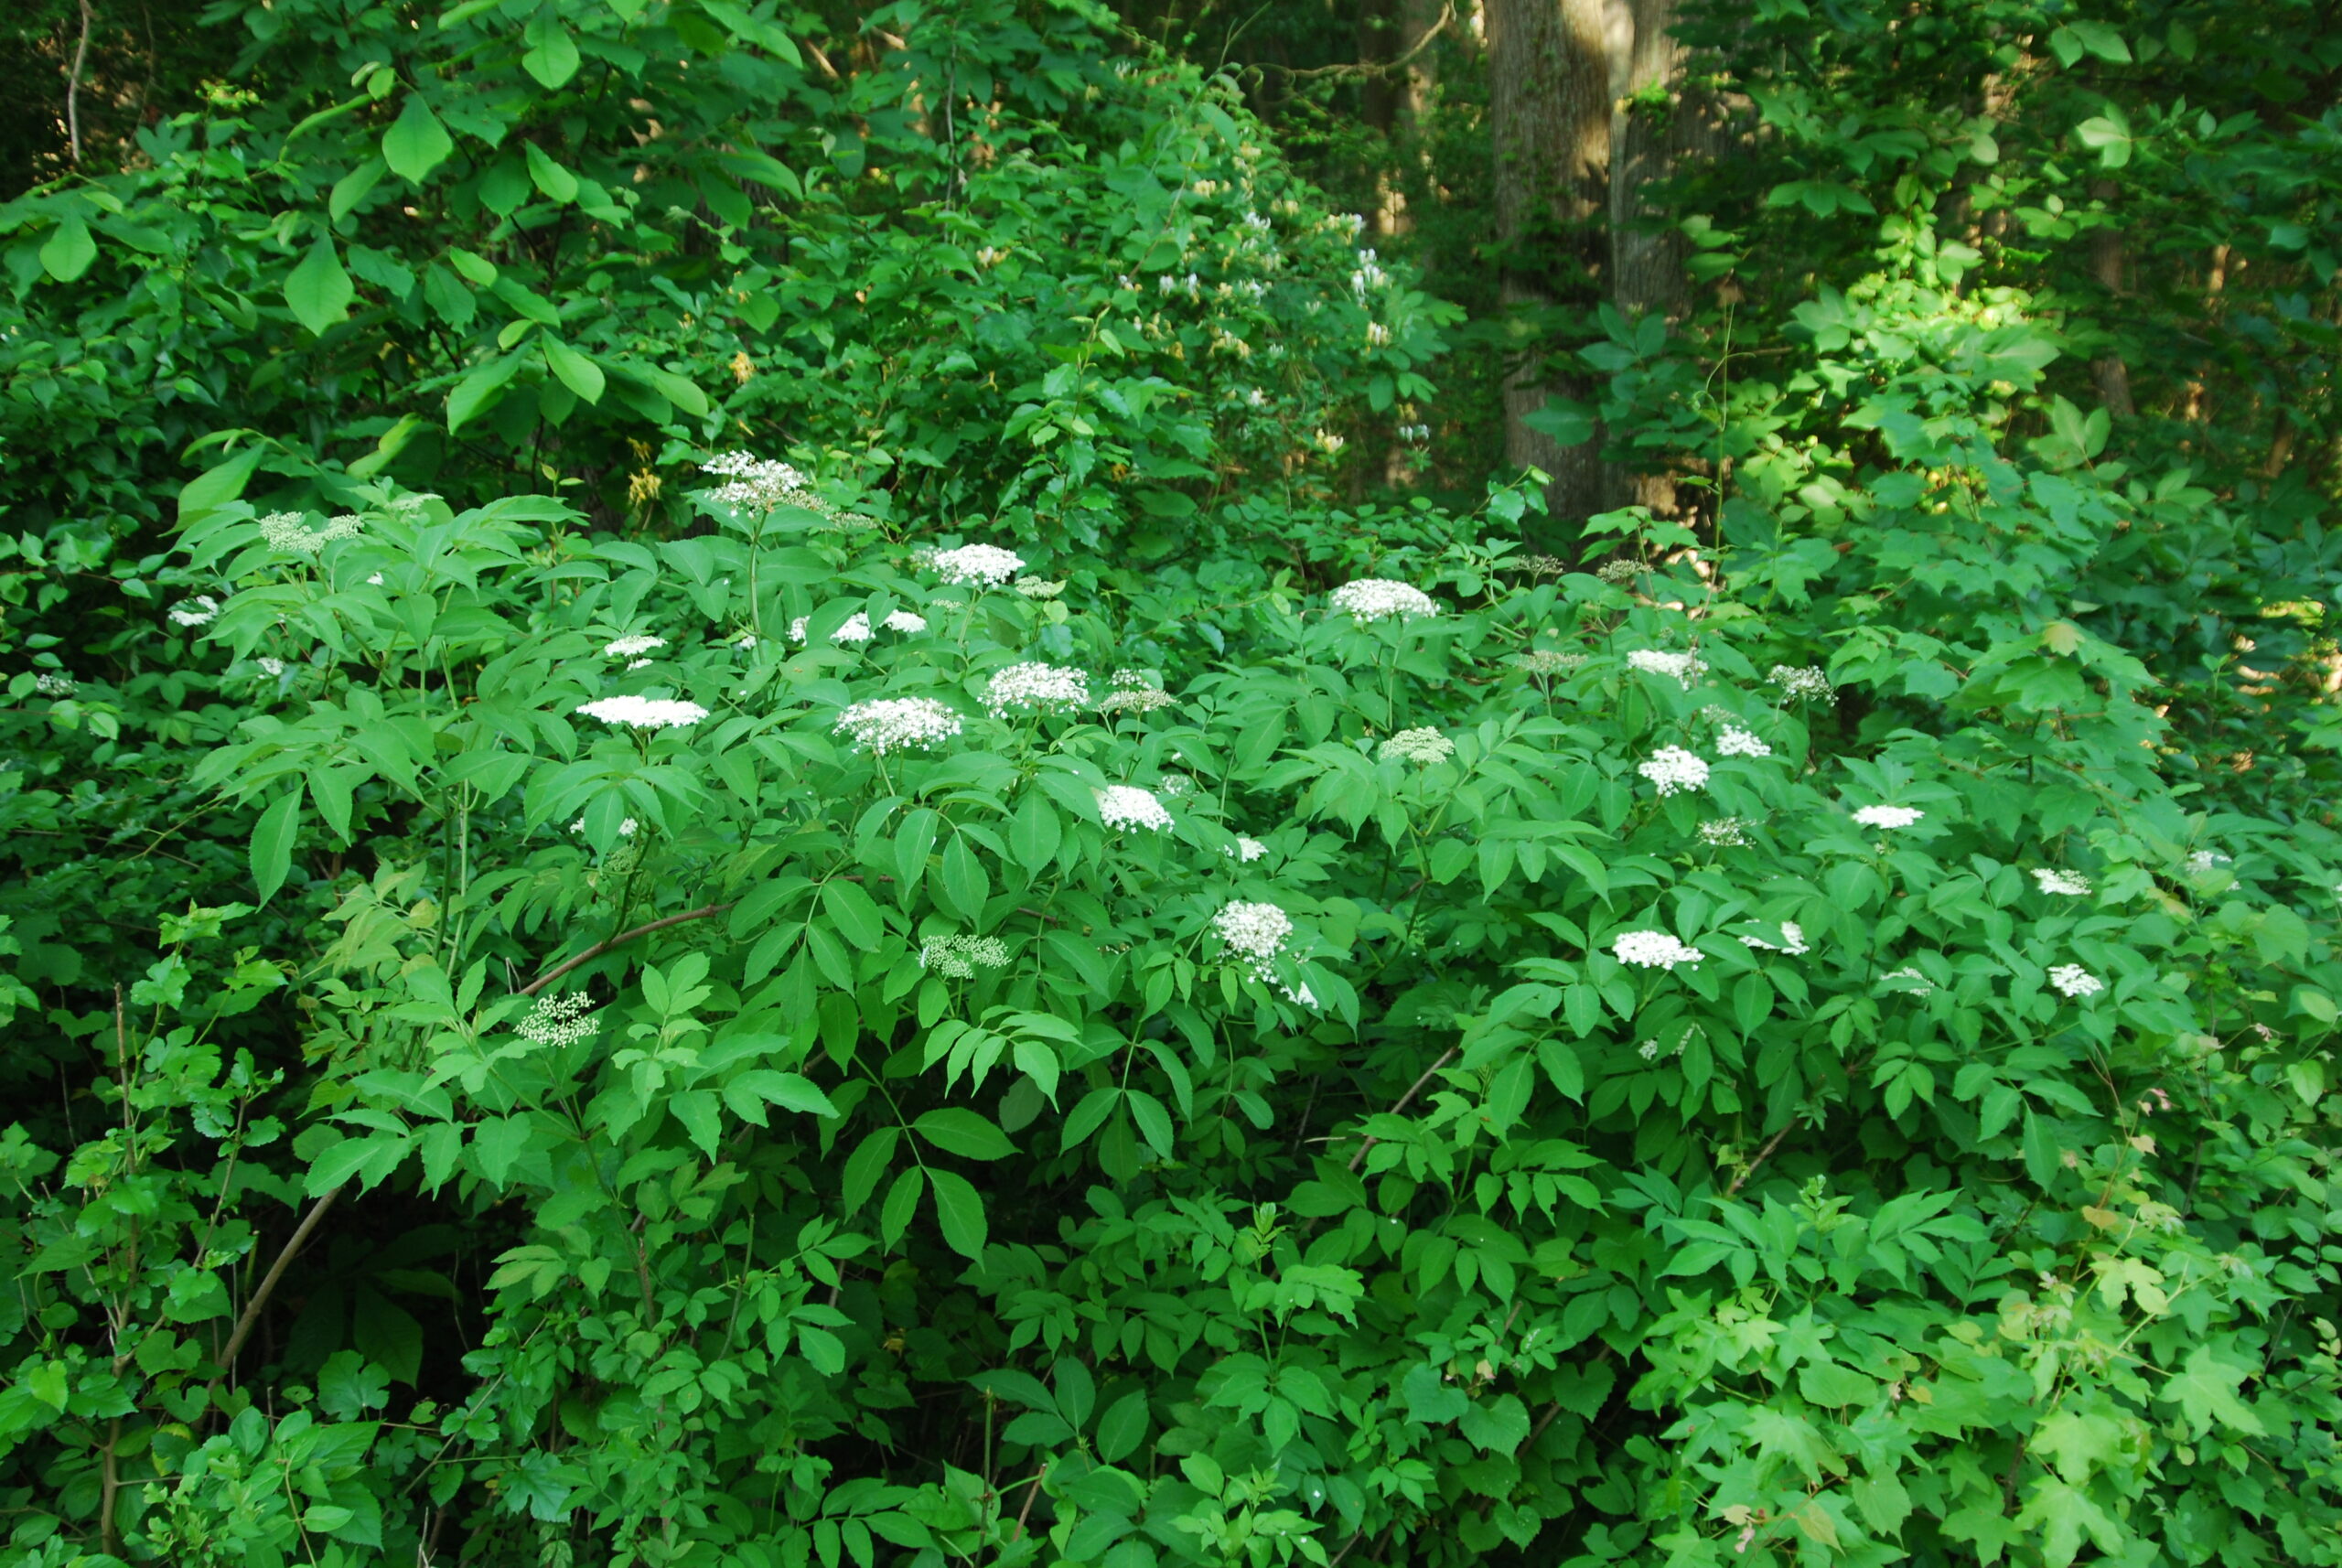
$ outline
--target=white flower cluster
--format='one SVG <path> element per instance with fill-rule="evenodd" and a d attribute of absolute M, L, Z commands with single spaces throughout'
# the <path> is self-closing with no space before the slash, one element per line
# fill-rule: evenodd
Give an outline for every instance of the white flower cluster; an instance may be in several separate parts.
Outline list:
<path fill-rule="evenodd" d="M 1088 704 L 1090 698 L 1089 677 L 1080 670 L 1031 660 L 997 671 L 986 684 L 983 699 L 994 718 L 1002 718 L 1011 712 L 1069 713 Z"/>
<path fill-rule="evenodd" d="M 1705 957 L 1699 950 L 1683 943 L 1671 933 L 1651 930 L 1624 932 L 1614 940 L 1612 951 L 1617 961 L 1631 966 L 1671 970 L 1679 964 L 1696 965 Z"/>
<path fill-rule="evenodd" d="M 2104 982 L 2077 964 L 2068 963 L 2052 967 L 2048 972 L 2049 983 L 2064 996 L 2078 999 L 2099 993 L 2105 989 Z"/>
<path fill-rule="evenodd" d="M 254 660 L 255 665 L 270 679 L 278 679 L 284 676 L 288 667 L 284 660 L 271 656 L 257 656 Z"/>
<path fill-rule="evenodd" d="M 1677 680 L 1687 691 L 1697 677 L 1704 673 L 1709 666 L 1692 652 L 1671 652 L 1655 650 L 1634 650 L 1626 655 L 1628 665 L 1640 671 Z"/>
<path fill-rule="evenodd" d="M 582 992 L 562 995 L 539 997 L 516 1029 L 522 1038 L 542 1046 L 559 1047 L 570 1046 L 595 1036 L 600 1026 L 588 994 Z"/>
<path fill-rule="evenodd" d="M 1181 772 L 1166 770 L 1159 775 L 1156 786 L 1157 792 L 1165 798 L 1177 799 L 1195 791 L 1195 780 L 1188 775 Z"/>
<path fill-rule="evenodd" d="M 1250 864 L 1263 857 L 1267 852 L 1265 844 L 1258 840 L 1240 835 L 1234 844 L 1226 847 L 1224 852 L 1227 855 L 1239 859 L 1241 864 Z"/>
<path fill-rule="evenodd" d="M 1427 444 L 1432 434 L 1428 424 L 1413 424 L 1398 426 L 1399 438 L 1411 444 L 1420 446 Z"/>
<path fill-rule="evenodd" d="M 945 937 L 925 937 L 917 959 L 920 966 L 950 978 L 962 979 L 972 978 L 978 969 L 998 969 L 1007 964 L 1009 956 L 1004 942 L 994 937 L 978 938 L 962 934 Z"/>
<path fill-rule="evenodd" d="M 199 595 L 171 608 L 167 617 L 174 625 L 190 628 L 204 626 L 215 619 L 220 609 L 219 602 L 209 595 Z"/>
<path fill-rule="evenodd" d="M 639 828 L 638 820 L 629 817 L 622 820 L 619 828 L 619 833 L 622 838 L 631 838 L 635 836 Z M 582 834 L 586 830 L 586 824 L 582 817 L 570 823 L 569 830 L 572 833 Z"/>
<path fill-rule="evenodd" d="M 340 514 L 329 520 L 322 529 L 313 530 L 306 526 L 304 513 L 285 510 L 260 518 L 258 524 L 265 542 L 273 549 L 295 553 L 314 553 L 328 542 L 359 534 L 362 521 L 355 514 Z"/>
<path fill-rule="evenodd" d="M 671 699 L 658 699 L 637 695 L 617 695 L 580 705 L 576 712 L 604 722 L 640 729 L 680 727 L 694 724 L 710 716 L 707 709 L 693 702 Z"/>
<path fill-rule="evenodd" d="M 1516 667 L 1532 675 L 1548 676 L 1572 673 L 1587 662 L 1587 655 L 1548 650 L 1531 650 L 1511 656 L 1510 662 Z"/>
<path fill-rule="evenodd" d="M 1925 816 L 1925 811 L 1896 805 L 1870 805 L 1858 808 L 1853 813 L 1853 822 L 1863 826 L 1885 830 L 1896 830 L 1912 826 Z"/>
<path fill-rule="evenodd" d="M 1144 788 L 1126 785 L 1113 785 L 1093 791 L 1101 819 L 1107 827 L 1118 829 L 1143 829 L 1160 832 L 1173 826 L 1173 819 L 1155 795 Z"/>
<path fill-rule="evenodd" d="M 2202 876 L 2218 867 L 2233 864 L 2231 857 L 2210 850 L 2199 850 L 2189 854 L 2185 864 L 2186 870 L 2189 875 Z"/>
<path fill-rule="evenodd" d="M 1720 756 L 1732 757 L 1764 757 L 1771 756 L 1770 746 L 1750 730 L 1729 725 L 1723 728 L 1714 744 Z"/>
<path fill-rule="evenodd" d="M 702 465 L 703 471 L 728 480 L 711 494 L 714 500 L 743 511 L 767 512 L 784 505 L 795 505 L 816 510 L 827 510 L 823 504 L 810 490 L 805 475 L 786 462 L 758 458 L 747 453 L 737 451 L 721 455 Z"/>
<path fill-rule="evenodd" d="M 1037 600 L 1050 600 L 1059 597 L 1067 585 L 1066 581 L 1050 581 L 1033 575 L 1026 575 L 1016 577 L 1013 586 L 1021 596 Z"/>
<path fill-rule="evenodd" d="M 78 689 L 78 682 L 71 677 L 52 671 L 43 671 L 36 673 L 35 683 L 38 694 L 53 698 L 70 697 Z"/>
<path fill-rule="evenodd" d="M 929 748 L 939 742 L 962 733 L 962 718 L 939 700 L 922 697 L 873 700 L 855 703 L 844 709 L 831 733 L 850 735 L 853 748 L 878 757 L 908 747 Z"/>
<path fill-rule="evenodd" d="M 1753 950 L 1785 952 L 1792 956 L 1801 955 L 1810 950 L 1799 923 L 1792 921 L 1782 921 L 1781 926 L 1785 944 L 1777 945 L 1758 937 L 1745 935 L 1739 939 L 1744 945 Z"/>
<path fill-rule="evenodd" d="M 1697 831 L 1702 843 L 1712 847 L 1741 847 L 1748 844 L 1745 822 L 1738 817 L 1726 817 L 1703 822 Z"/>
<path fill-rule="evenodd" d="M 1276 906 L 1262 902 L 1230 901 L 1213 917 L 1213 929 L 1230 950 L 1240 955 L 1253 977 L 1266 983 L 1272 979 L 1274 961 L 1294 929 L 1289 917 Z"/>
<path fill-rule="evenodd" d="M 1384 761 L 1402 760 L 1427 766 L 1445 761 L 1453 757 L 1456 749 L 1452 742 L 1434 727 L 1416 727 L 1400 731 L 1383 741 L 1378 750 L 1378 758 Z"/>
<path fill-rule="evenodd" d="M 1638 771 L 1655 785 L 1660 797 L 1705 788 L 1710 777 L 1710 765 L 1696 754 L 1683 748 L 1671 746 L 1661 748 L 1639 766 Z"/>
<path fill-rule="evenodd" d="M 1111 678 L 1111 690 L 1100 698 L 1096 705 L 1101 713 L 1148 713 L 1176 705 L 1176 699 L 1162 688 L 1160 672 L 1125 669 L 1114 672 Z"/>
<path fill-rule="evenodd" d="M 605 645 L 603 651 L 606 656 L 631 659 L 666 646 L 664 638 L 648 635 L 633 635 L 618 639 Z"/>
<path fill-rule="evenodd" d="M 1769 682 L 1778 688 L 1785 699 L 1806 698 L 1835 703 L 1835 692 L 1824 671 L 1816 666 L 1798 667 L 1778 664 L 1772 667 L 1767 678 Z"/>
<path fill-rule="evenodd" d="M 2092 890 L 2089 878 L 2081 873 L 2048 868 L 2034 868 L 2031 873 L 2040 891 L 2046 894 L 2070 897 L 2087 897 Z"/>
<path fill-rule="evenodd" d="M 1330 599 L 1334 608 L 1348 614 L 1361 625 L 1389 618 L 1438 615 L 1440 606 L 1429 596 L 1410 585 L 1385 579 L 1359 579 L 1335 589 Z"/>
<path fill-rule="evenodd" d="M 1024 558 L 1010 551 L 988 544 L 972 544 L 935 553 L 929 563 L 948 585 L 997 585 L 1010 581 L 1026 564 Z"/>

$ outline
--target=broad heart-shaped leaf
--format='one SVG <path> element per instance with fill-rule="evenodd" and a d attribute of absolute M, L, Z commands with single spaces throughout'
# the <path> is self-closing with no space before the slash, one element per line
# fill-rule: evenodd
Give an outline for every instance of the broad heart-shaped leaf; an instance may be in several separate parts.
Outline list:
<path fill-rule="evenodd" d="M 1470 1398 L 1463 1390 L 1445 1380 L 1437 1367 L 1426 1363 L 1413 1368 L 1402 1381 L 1401 1391 L 1410 1419 L 1426 1425 L 1439 1425 L 1460 1419 L 1472 1408 Z"/>
<path fill-rule="evenodd" d="M 531 47 L 521 59 L 522 67 L 547 90 L 557 90 L 568 82 L 579 70 L 580 57 L 575 42 L 565 27 L 556 21 L 543 17 L 529 24 L 524 35 Z"/>
<path fill-rule="evenodd" d="M 938 1217 L 945 1243 L 954 1251 L 972 1260 L 981 1260 L 988 1233 L 983 1204 L 975 1187 L 967 1179 L 949 1171 L 932 1168 L 927 1173 L 934 1190 Z"/>
<path fill-rule="evenodd" d="M 1527 1409 L 1517 1396 L 1508 1393 L 1488 1403 L 1474 1403 L 1462 1416 L 1458 1428 L 1466 1440 L 1484 1451 L 1511 1455 L 1529 1435 L 1531 1424 Z"/>
<path fill-rule="evenodd" d="M 259 902 L 264 906 L 289 875 L 292 850 L 298 833 L 301 789 L 297 783 L 264 811 L 256 824 L 249 847 L 250 865 L 258 890 Z"/>
<path fill-rule="evenodd" d="M 605 373 L 592 360 L 549 335 L 541 335 L 540 340 L 549 366 L 556 377 L 588 404 L 598 403 L 606 384 Z"/>
<path fill-rule="evenodd" d="M 396 121 L 384 132 L 381 155 L 390 169 L 413 184 L 421 185 L 439 164 L 449 156 L 455 147 L 452 138 L 421 94 L 410 92 Z"/>
<path fill-rule="evenodd" d="M 948 1152 L 974 1159 L 987 1161 L 1005 1157 L 1015 1153 L 1013 1144 L 996 1125 L 975 1112 L 959 1107 L 945 1107 L 925 1112 L 912 1125 L 914 1132 Z"/>
<path fill-rule="evenodd" d="M 41 267 L 53 278 L 60 282 L 71 282 L 85 274 L 97 257 L 97 247 L 86 221 L 77 214 L 68 216 L 59 223 L 38 252 Z"/>
<path fill-rule="evenodd" d="M 329 235 L 321 234 L 306 257 L 287 274 L 284 295 L 295 317 L 318 337 L 345 319 L 355 292 Z"/>

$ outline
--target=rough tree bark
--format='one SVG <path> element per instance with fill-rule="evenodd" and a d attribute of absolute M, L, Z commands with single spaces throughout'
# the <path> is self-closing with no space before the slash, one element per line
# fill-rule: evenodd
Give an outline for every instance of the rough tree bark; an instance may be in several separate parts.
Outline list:
<path fill-rule="evenodd" d="M 1503 255 L 1499 297 L 1507 307 L 1530 313 L 1559 305 L 1585 308 L 1600 299 L 1608 261 L 1605 220 L 1609 206 L 1612 109 L 1611 32 L 1603 0 L 1487 0 L 1484 12 L 1489 61 L 1497 218 Z M 1566 536 L 1579 521 L 1605 506 L 1606 479 L 1597 442 L 1565 448 L 1523 422 L 1553 394 L 1584 399 L 1593 390 L 1582 376 L 1549 374 L 1540 358 L 1528 355 L 1508 374 L 1504 392 L 1507 461 L 1536 467 L 1549 474 L 1548 506 L 1558 532 Z"/>
<path fill-rule="evenodd" d="M 2111 306 L 2124 292 L 2125 248 L 2123 231 L 2116 224 L 2091 230 L 2089 241 L 2089 264 L 2093 280 L 2106 290 Z M 2111 418 L 2125 419 L 2136 413 L 2126 365 L 2120 354 L 2109 352 L 2092 360 L 2093 378 L 2104 407 Z M 2119 199 L 2119 188 L 2112 181 L 2093 181 L 2090 194 L 2110 207 Z"/>

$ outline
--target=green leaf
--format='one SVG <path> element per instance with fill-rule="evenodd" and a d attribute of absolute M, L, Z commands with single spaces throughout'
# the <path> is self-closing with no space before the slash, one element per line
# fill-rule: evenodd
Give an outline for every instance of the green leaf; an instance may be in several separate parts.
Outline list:
<path fill-rule="evenodd" d="M 842 1176 L 842 1212 L 848 1216 L 857 1213 L 876 1189 L 877 1183 L 891 1165 L 900 1136 L 899 1129 L 883 1126 L 865 1137 L 846 1162 Z"/>
<path fill-rule="evenodd" d="M 793 42 L 782 29 L 774 23 L 753 16 L 745 8 L 727 0 L 701 0 L 701 9 L 723 24 L 735 38 L 765 49 L 793 66 L 802 66 L 801 55 Z"/>
<path fill-rule="evenodd" d="M 1473 1406 L 1466 1392 L 1444 1379 L 1438 1368 L 1426 1364 L 1414 1367 L 1402 1381 L 1401 1393 L 1405 1402 L 1409 1419 L 1428 1426 L 1441 1425 L 1462 1418 Z"/>
<path fill-rule="evenodd" d="M 865 951 L 876 950 L 886 934 L 884 919 L 876 905 L 858 884 L 835 878 L 822 886 L 822 908 L 847 940 Z"/>
<path fill-rule="evenodd" d="M 2026 1504 L 2014 1521 L 2019 1528 L 2037 1530 L 2042 1559 L 2048 1568 L 2066 1568 L 2074 1562 L 2085 1533 L 2108 1557 L 2122 1556 L 2126 1536 L 2120 1524 L 2084 1492 L 2063 1480 L 2044 1476 L 2032 1484 Z"/>
<path fill-rule="evenodd" d="M 1099 1459 L 1112 1465 L 1136 1451 L 1144 1440 L 1149 1425 L 1148 1402 L 1144 1389 L 1133 1389 L 1111 1404 L 1100 1418 L 1095 1438 Z"/>
<path fill-rule="evenodd" d="M 1018 865 L 1029 872 L 1039 873 L 1054 860 L 1061 842 L 1062 830 L 1055 811 L 1038 790 L 1028 790 L 1010 826 L 1009 847 Z"/>
<path fill-rule="evenodd" d="M 927 1173 L 934 1189 L 938 1217 L 945 1244 L 972 1260 L 981 1260 L 988 1234 L 984 1206 L 975 1187 L 965 1178 L 947 1170 L 932 1169 Z"/>
<path fill-rule="evenodd" d="M 2118 111 L 2110 107 L 2108 113 L 2084 121 L 2076 128 L 2076 137 L 2083 145 L 2098 152 L 2101 168 L 2111 169 L 2125 166 L 2132 156 L 2133 136 L 2127 123 Z"/>
<path fill-rule="evenodd" d="M 353 286 L 342 265 L 330 235 L 321 233 L 305 259 L 286 276 L 285 298 L 295 318 L 314 335 L 320 336 L 347 318 L 349 306 L 355 295 Z"/>
<path fill-rule="evenodd" d="M 1518 1396 L 1508 1393 L 1488 1403 L 1473 1403 L 1460 1419 L 1459 1431 L 1466 1440 L 1483 1451 L 1511 1455 L 1530 1434 L 1531 1423 L 1527 1410 Z"/>
<path fill-rule="evenodd" d="M 287 878 L 291 865 L 292 852 L 298 834 L 301 789 L 297 783 L 265 810 L 257 822 L 249 846 L 249 864 L 258 889 L 258 902 L 264 906 Z"/>
<path fill-rule="evenodd" d="M 55 281 L 72 282 L 85 274 L 96 259 L 98 250 L 87 222 L 79 214 L 68 216 L 59 222 L 38 252 L 41 266 Z"/>
<path fill-rule="evenodd" d="M 1827 1407 L 1866 1406 L 1879 1392 L 1876 1380 L 1834 1362 L 1809 1363 L 1799 1375 L 1799 1391 L 1811 1403 Z"/>
<path fill-rule="evenodd" d="M 913 1130 L 934 1144 L 952 1154 L 987 1162 L 1015 1154 L 1015 1146 L 994 1123 L 973 1111 L 960 1107 L 945 1107 L 927 1112 L 912 1123 Z"/>
<path fill-rule="evenodd" d="M 539 339 L 550 369 L 562 382 L 588 404 L 598 404 L 606 384 L 604 371 L 592 360 L 548 334 L 541 334 Z"/>
<path fill-rule="evenodd" d="M 396 121 L 383 134 L 381 156 L 389 168 L 412 184 L 421 186 L 435 168 L 454 152 L 454 141 L 421 93 L 409 93 Z"/>
<path fill-rule="evenodd" d="M 531 46 L 521 58 L 522 68 L 548 91 L 558 91 L 576 74 L 581 62 L 576 44 L 566 27 L 549 17 L 542 16 L 531 22 L 524 32 L 524 40 Z"/>
<path fill-rule="evenodd" d="M 532 142 L 523 142 L 523 148 L 532 180 L 542 193 L 556 203 L 566 205 L 575 200 L 580 188 L 577 177 Z"/>
<path fill-rule="evenodd" d="M 881 1210 L 880 1228 L 882 1243 L 892 1248 L 908 1228 L 924 1189 L 926 1175 L 922 1167 L 915 1165 L 902 1172 L 891 1187 Z"/>
<path fill-rule="evenodd" d="M 519 354 L 507 354 L 475 370 L 455 387 L 448 397 L 447 418 L 449 432 L 456 432 L 494 403 L 520 368 L 521 360 Z"/>
<path fill-rule="evenodd" d="M 2258 1435 L 2265 1430 L 2260 1419 L 2237 1395 L 2250 1370 L 2218 1359 L 2212 1346 L 2198 1346 L 2191 1352 L 2182 1370 L 2170 1376 L 2156 1397 L 2164 1402 L 2178 1404 L 2199 1439 L 2208 1434 L 2216 1423 L 2236 1432 Z"/>
<path fill-rule="evenodd" d="M 840 1114 L 833 1101 L 817 1085 L 801 1074 L 755 1068 L 726 1081 L 723 1088 L 724 1100 L 734 1114 L 760 1127 L 768 1125 L 764 1107 L 768 1102 L 800 1113 L 835 1118 Z"/>

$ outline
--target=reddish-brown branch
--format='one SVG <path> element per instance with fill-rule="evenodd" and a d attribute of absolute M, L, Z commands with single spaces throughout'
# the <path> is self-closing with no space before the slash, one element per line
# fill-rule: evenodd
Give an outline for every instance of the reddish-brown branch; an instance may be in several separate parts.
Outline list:
<path fill-rule="evenodd" d="M 1746 1182 L 1775 1151 L 1792 1129 L 1798 1125 L 1799 1119 L 1795 1118 L 1774 1134 L 1746 1168 L 1734 1180 L 1727 1191 L 1727 1197 L 1735 1196 Z"/>
<path fill-rule="evenodd" d="M 1449 1047 L 1410 1088 L 1391 1108 L 1391 1114 L 1402 1114 L 1432 1079 L 1456 1056 L 1459 1047 Z M 1359 1169 L 1368 1153 L 1380 1140 L 1370 1135 L 1365 1138 L 1348 1167 L 1354 1174 Z"/>
<path fill-rule="evenodd" d="M 615 935 L 545 972 L 517 993 L 525 996 L 534 996 L 545 987 L 571 972 L 614 949 L 655 931 L 726 912 L 735 906 L 730 901 L 710 905 L 644 924 Z"/>
<path fill-rule="evenodd" d="M 347 1188 L 347 1182 L 329 1190 L 314 1203 L 279 1252 L 242 1312 L 219 1360 L 220 1371 L 212 1385 L 215 1389 L 220 1380 L 224 1379 L 255 1326 L 288 1266 L 323 1218 Z"/>

